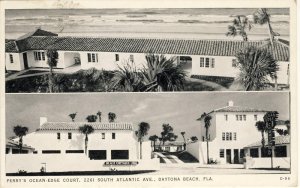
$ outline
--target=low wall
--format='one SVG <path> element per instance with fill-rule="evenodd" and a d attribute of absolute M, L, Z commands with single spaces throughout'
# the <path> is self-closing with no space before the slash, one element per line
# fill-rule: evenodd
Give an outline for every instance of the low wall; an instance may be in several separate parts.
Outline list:
<path fill-rule="evenodd" d="M 203 151 L 202 153 L 201 143 L 198 141 L 194 143 L 190 143 L 186 145 L 186 151 L 190 153 L 192 155 L 197 159 L 198 159 L 199 163 L 203 163 L 203 157 L 202 155 Z"/>
<path fill-rule="evenodd" d="M 46 172 L 65 172 L 88 171 L 109 171 L 113 170 L 124 171 L 147 170 L 159 170 L 159 159 L 157 158 L 152 159 L 134 160 L 91 160 L 84 154 L 70 154 L 66 155 L 56 154 L 16 154 L 14 155 L 6 155 L 6 173 L 15 173 L 20 170 L 24 170 L 28 172 L 40 172 L 42 167 L 46 168 Z M 126 161 L 139 162 L 135 165 L 105 165 L 104 162 L 121 162 Z"/>
<path fill-rule="evenodd" d="M 247 157 L 246 160 L 246 168 L 270 168 L 271 166 L 271 158 L 255 158 Z M 275 168 L 279 167 L 280 168 L 290 168 L 290 157 L 278 158 L 274 157 L 273 160 L 273 167 Z"/>

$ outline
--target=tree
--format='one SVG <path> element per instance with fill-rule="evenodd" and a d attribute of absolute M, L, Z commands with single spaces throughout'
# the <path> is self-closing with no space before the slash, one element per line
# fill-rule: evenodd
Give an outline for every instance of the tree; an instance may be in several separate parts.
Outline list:
<path fill-rule="evenodd" d="M 111 112 L 109 112 L 108 115 L 108 119 L 110 123 L 114 122 L 117 117 L 115 113 Z"/>
<path fill-rule="evenodd" d="M 153 147 L 155 152 L 156 146 L 156 142 L 159 138 L 157 135 L 153 135 L 149 137 L 149 140 L 153 142 Z"/>
<path fill-rule="evenodd" d="M 257 121 L 255 125 L 257 129 L 257 130 L 261 132 L 262 139 L 261 141 L 263 150 L 264 152 L 265 143 L 265 139 L 264 134 L 267 130 L 266 123 L 263 121 L 258 121 L 258 123 Z"/>
<path fill-rule="evenodd" d="M 90 125 L 85 124 L 85 125 L 79 127 L 79 132 L 85 135 L 85 154 L 87 154 L 88 140 L 88 135 L 94 132 L 94 128 Z"/>
<path fill-rule="evenodd" d="M 101 111 L 98 111 L 97 113 L 99 121 L 100 123 L 101 121 L 101 115 L 102 115 Z"/>
<path fill-rule="evenodd" d="M 246 91 L 253 90 L 260 90 L 266 87 L 267 84 L 269 84 L 269 80 L 268 77 L 269 77 L 274 80 L 277 70 L 279 69 L 277 61 L 273 58 L 272 54 L 266 49 L 261 48 L 257 48 L 253 46 L 249 46 L 239 51 L 236 55 L 237 60 L 239 69 L 240 69 L 240 73 L 237 79 L 238 79 L 245 88 Z"/>
<path fill-rule="evenodd" d="M 53 91 L 53 67 L 56 67 L 57 66 L 58 58 L 58 52 L 55 50 L 47 50 L 47 63 L 49 67 L 49 92 L 52 93 Z"/>
<path fill-rule="evenodd" d="M 77 112 L 76 112 L 74 113 L 69 114 L 69 116 L 72 120 L 73 123 L 77 114 Z"/>
<path fill-rule="evenodd" d="M 285 124 L 287 128 L 287 134 L 290 135 L 290 120 L 286 120 L 285 123 Z"/>
<path fill-rule="evenodd" d="M 231 26 L 230 24 L 228 27 L 228 33 L 227 31 L 226 36 L 231 36 L 235 37 L 236 35 L 240 35 L 243 39 L 243 41 L 248 41 L 248 36 L 246 32 L 246 30 L 251 30 L 252 26 L 249 20 L 246 16 L 242 15 L 238 15 L 233 21 Z"/>
<path fill-rule="evenodd" d="M 86 118 L 87 121 L 90 122 L 96 122 L 97 120 L 97 116 L 95 115 L 88 115 Z"/>
<path fill-rule="evenodd" d="M 163 124 L 162 127 L 163 127 L 163 131 L 161 133 L 161 139 L 163 143 L 163 145 L 164 145 L 166 141 L 174 141 L 176 140 L 178 136 L 173 133 L 173 127 L 168 124 Z"/>
<path fill-rule="evenodd" d="M 147 66 L 142 70 L 143 82 L 145 86 L 145 91 L 178 91 L 183 89 L 183 84 L 186 75 L 182 68 L 179 64 L 175 64 L 174 62 L 176 61 L 176 57 L 171 57 L 173 58 L 168 59 L 163 55 L 147 54 L 149 55 L 146 55 Z"/>
<path fill-rule="evenodd" d="M 192 142 L 194 142 L 198 141 L 198 138 L 195 136 L 193 136 L 190 138 Z"/>
<path fill-rule="evenodd" d="M 265 25 L 266 24 L 268 25 L 269 37 L 271 45 L 272 52 L 274 55 L 274 42 L 273 44 L 274 38 L 275 36 L 279 36 L 279 34 L 273 31 L 272 27 L 271 26 L 270 19 L 271 15 L 269 15 L 266 8 L 261 8 L 257 10 L 256 10 L 253 15 L 253 19 L 255 24 Z M 277 74 L 275 74 L 275 87 L 277 91 Z"/>
<path fill-rule="evenodd" d="M 142 77 L 141 73 L 137 70 L 135 65 L 127 63 L 127 64 L 122 67 L 118 66 L 118 71 L 117 69 L 114 73 L 114 75 L 111 81 L 111 87 L 115 89 L 117 91 L 119 87 L 122 91 L 131 92 L 138 92 L 143 90 L 144 86 L 142 82 L 143 77 Z"/>
<path fill-rule="evenodd" d="M 182 138 L 183 136 L 184 144 L 184 150 L 186 150 L 186 145 L 185 132 L 181 132 Z"/>
<path fill-rule="evenodd" d="M 209 158 L 209 142 L 210 140 L 209 129 L 211 125 L 211 121 L 212 117 L 208 114 L 204 112 L 201 116 L 200 118 L 200 122 L 202 119 L 204 122 L 204 127 L 206 131 L 205 134 L 205 138 L 207 145 L 207 161 L 208 165 L 210 163 Z"/>
<path fill-rule="evenodd" d="M 23 126 L 18 125 L 14 127 L 13 130 L 16 136 L 19 137 L 19 153 L 22 153 L 23 141 L 23 136 L 25 136 L 27 134 L 28 130 L 28 128 L 27 127 L 23 127 Z"/>
<path fill-rule="evenodd" d="M 150 128 L 150 125 L 146 122 L 142 122 L 138 125 L 138 129 L 135 133 L 138 139 L 138 141 L 140 144 L 140 159 L 142 159 L 142 143 L 144 136 L 146 136 L 147 135 Z"/>

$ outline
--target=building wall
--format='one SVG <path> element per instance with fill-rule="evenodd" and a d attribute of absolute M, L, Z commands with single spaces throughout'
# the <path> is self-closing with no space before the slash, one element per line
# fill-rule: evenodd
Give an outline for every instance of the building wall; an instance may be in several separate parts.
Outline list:
<path fill-rule="evenodd" d="M 196 56 L 192 56 L 192 75 L 198 75 L 217 76 L 232 77 L 236 77 L 239 72 L 239 69 L 235 67 L 232 66 L 232 61 L 234 58 L 235 57 L 225 56 L 202 56 L 198 55 Z M 207 58 L 214 58 L 215 60 L 214 68 L 211 67 L 211 65 L 210 63 L 210 67 L 200 67 L 200 59 L 201 57 Z M 204 63 L 205 65 L 205 60 Z"/>
<path fill-rule="evenodd" d="M 19 53 L 5 53 L 5 61 L 6 69 L 9 70 L 15 71 L 19 71 L 24 69 L 23 56 L 20 52 L 20 55 Z M 10 62 L 10 54 L 13 56 L 13 63 Z"/>
<path fill-rule="evenodd" d="M 68 139 L 68 131 L 38 131 L 39 132 L 34 132 L 27 135 L 23 138 L 23 143 L 32 147 L 38 152 L 38 154 L 42 153 L 42 150 L 61 150 L 61 154 L 65 154 L 65 150 L 85 150 L 85 141 L 84 143 L 85 136 L 77 131 L 70 131 L 72 134 L 72 139 Z M 132 131 L 101 131 L 97 130 L 88 136 L 89 141 L 88 142 L 88 150 L 107 150 L 107 160 L 111 159 L 110 152 L 111 154 L 111 150 L 120 150 L 124 149 L 129 150 L 129 158 L 130 160 L 138 158 L 138 143 L 135 138 Z M 112 140 L 112 133 L 116 133 L 116 138 Z M 57 133 L 60 132 L 60 139 L 57 139 Z M 102 139 L 102 133 L 105 133 L 105 139 Z"/>
<path fill-rule="evenodd" d="M 234 153 L 234 149 L 239 149 L 239 156 L 240 154 L 240 149 L 242 149 L 246 146 L 261 139 L 261 133 L 256 129 L 255 124 L 256 122 L 262 120 L 265 113 L 261 112 L 217 112 L 212 115 L 212 120 L 215 119 L 215 122 L 212 121 L 210 132 L 212 141 L 209 142 L 209 157 L 213 159 L 218 161 L 223 164 L 226 163 L 226 149 L 231 149 L 231 161 L 233 164 Z M 222 132 L 232 132 L 232 140 L 222 140 Z M 236 121 L 236 115 L 243 115 L 246 114 L 246 121 Z M 224 158 L 220 158 L 220 149 L 224 149 Z M 233 133 L 236 133 L 236 140 L 233 139 Z M 225 115 L 228 115 L 228 121 L 225 120 Z M 257 116 L 257 121 L 254 118 L 255 113 Z M 241 163 L 243 159 L 239 158 L 239 162 Z M 205 135 L 205 132 L 202 132 L 201 135 Z M 202 124 L 201 127 L 205 127 Z"/>
<path fill-rule="evenodd" d="M 199 163 L 204 164 L 204 158 L 205 156 L 206 158 L 206 154 L 204 157 L 203 147 L 203 142 L 198 141 L 196 142 L 187 144 L 186 147 L 186 151 L 192 155 L 197 159 L 198 159 Z"/>
<path fill-rule="evenodd" d="M 280 84 L 288 84 L 289 82 L 288 78 L 289 80 L 288 72 L 289 62 L 284 62 L 280 61 L 278 62 L 279 68 L 279 70 L 277 72 L 277 83 Z M 273 83 L 276 81 L 274 80 L 271 82 Z"/>

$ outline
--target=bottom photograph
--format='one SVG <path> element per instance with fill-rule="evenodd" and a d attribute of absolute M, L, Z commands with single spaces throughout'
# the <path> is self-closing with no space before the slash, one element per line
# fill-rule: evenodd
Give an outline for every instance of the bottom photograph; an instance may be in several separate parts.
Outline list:
<path fill-rule="evenodd" d="M 5 164 L 6 176 L 46 176 L 58 175 L 62 176 L 83 175 L 154 175 L 241 174 L 289 174 L 291 169 L 290 124 L 289 92 L 211 92 L 209 93 L 136 93 L 84 94 L 6 94 L 6 147 Z"/>

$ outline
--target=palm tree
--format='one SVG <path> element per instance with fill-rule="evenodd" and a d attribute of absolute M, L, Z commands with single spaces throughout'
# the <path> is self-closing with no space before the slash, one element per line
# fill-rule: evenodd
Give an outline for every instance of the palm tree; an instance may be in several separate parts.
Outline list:
<path fill-rule="evenodd" d="M 142 122 L 138 125 L 138 129 L 135 133 L 137 137 L 140 144 L 140 159 L 142 159 L 142 145 L 143 137 L 147 135 L 148 133 L 149 128 L 150 130 L 150 125 L 146 122 Z"/>
<path fill-rule="evenodd" d="M 252 26 L 249 20 L 246 16 L 242 15 L 238 15 L 233 21 L 232 25 L 229 25 L 228 28 L 228 33 L 227 31 L 226 36 L 231 36 L 235 37 L 236 35 L 240 35 L 243 39 L 243 41 L 248 41 L 248 36 L 246 32 L 247 28 L 250 31 L 252 27 Z"/>
<path fill-rule="evenodd" d="M 94 128 L 90 125 L 85 124 L 85 125 L 79 127 L 79 132 L 85 135 L 85 154 L 87 154 L 88 140 L 88 135 L 94 132 Z"/>
<path fill-rule="evenodd" d="M 27 134 L 28 130 L 28 128 L 27 127 L 23 127 L 23 126 L 18 125 L 14 127 L 13 130 L 16 136 L 19 137 L 19 153 L 22 153 L 23 141 L 23 136 L 25 136 Z"/>
<path fill-rule="evenodd" d="M 240 70 L 240 73 L 237 79 L 244 86 L 246 91 L 253 90 L 260 90 L 266 87 L 266 85 L 270 83 L 269 82 L 268 77 L 274 79 L 277 71 L 279 69 L 277 61 L 275 60 L 274 59 L 272 55 L 267 49 L 263 48 L 257 48 L 253 46 L 249 46 L 237 52 L 236 57 L 238 62 L 238 66 Z"/>
<path fill-rule="evenodd" d="M 136 69 L 136 67 L 133 63 L 131 64 L 127 63 L 126 65 L 122 67 L 118 66 L 118 71 L 117 69 L 114 73 L 114 75 L 111 81 L 111 87 L 115 89 L 116 90 L 118 90 L 118 86 L 122 91 L 131 92 L 137 92 L 142 91 L 142 90 L 144 86 L 142 82 L 143 77 L 142 76 L 140 72 Z"/>
<path fill-rule="evenodd" d="M 146 56 L 147 66 L 142 70 L 143 82 L 144 86 L 145 84 L 145 91 L 175 91 L 182 90 L 183 88 L 183 83 L 185 79 L 186 74 L 183 70 L 179 64 L 175 64 L 176 58 L 177 57 L 173 57 L 169 59 L 168 59 L 163 55 L 148 54 Z"/>
<path fill-rule="evenodd" d="M 76 112 L 74 113 L 69 114 L 69 116 L 72 120 L 73 123 L 77 114 L 77 112 Z"/>
<path fill-rule="evenodd" d="M 262 25 L 266 24 L 268 25 L 269 37 L 271 45 L 272 52 L 274 55 L 274 42 L 273 44 L 274 38 L 275 36 L 279 36 L 279 34 L 273 31 L 272 27 L 271 26 L 270 19 L 271 15 L 269 15 L 266 8 L 261 8 L 257 10 L 256 10 L 253 15 L 253 19 L 255 24 L 259 24 Z M 275 73 L 275 88 L 277 91 L 277 76 Z"/>
<path fill-rule="evenodd" d="M 96 113 L 98 116 L 99 122 L 101 122 L 101 117 L 102 113 L 103 112 L 99 111 Z"/>
<path fill-rule="evenodd" d="M 257 121 L 255 125 L 257 129 L 257 130 L 261 132 L 262 139 L 261 141 L 263 150 L 265 146 L 265 141 L 264 132 L 268 131 L 267 130 L 266 123 L 263 121 L 258 121 L 258 123 Z"/>
<path fill-rule="evenodd" d="M 57 66 L 58 58 L 58 52 L 55 50 L 47 50 L 47 63 L 49 67 L 49 92 L 52 93 L 53 91 L 53 67 L 56 67 Z"/>
<path fill-rule="evenodd" d="M 153 135 L 148 138 L 150 139 L 148 140 L 153 141 L 153 146 L 155 152 L 156 145 L 156 141 L 159 137 L 157 135 Z"/>
<path fill-rule="evenodd" d="M 97 120 L 97 116 L 95 115 L 88 115 L 86 118 L 87 121 L 90 122 L 96 122 Z"/>
<path fill-rule="evenodd" d="M 183 136 L 184 144 L 184 151 L 186 149 L 186 145 L 185 132 L 181 132 L 182 138 Z"/>
<path fill-rule="evenodd" d="M 111 112 L 109 112 L 108 115 L 108 119 L 110 123 L 114 122 L 117 117 L 115 113 Z"/>
<path fill-rule="evenodd" d="M 205 136 L 206 141 L 207 145 L 207 161 L 208 165 L 210 163 L 209 158 L 209 139 L 210 141 L 209 129 L 211 124 L 210 120 L 211 122 L 212 117 L 208 114 L 204 112 L 201 116 L 200 118 L 200 122 L 202 120 L 204 120 L 204 126 L 206 131 Z"/>
<path fill-rule="evenodd" d="M 290 120 L 286 120 L 285 123 L 285 124 L 287 128 L 287 134 L 290 135 Z"/>

